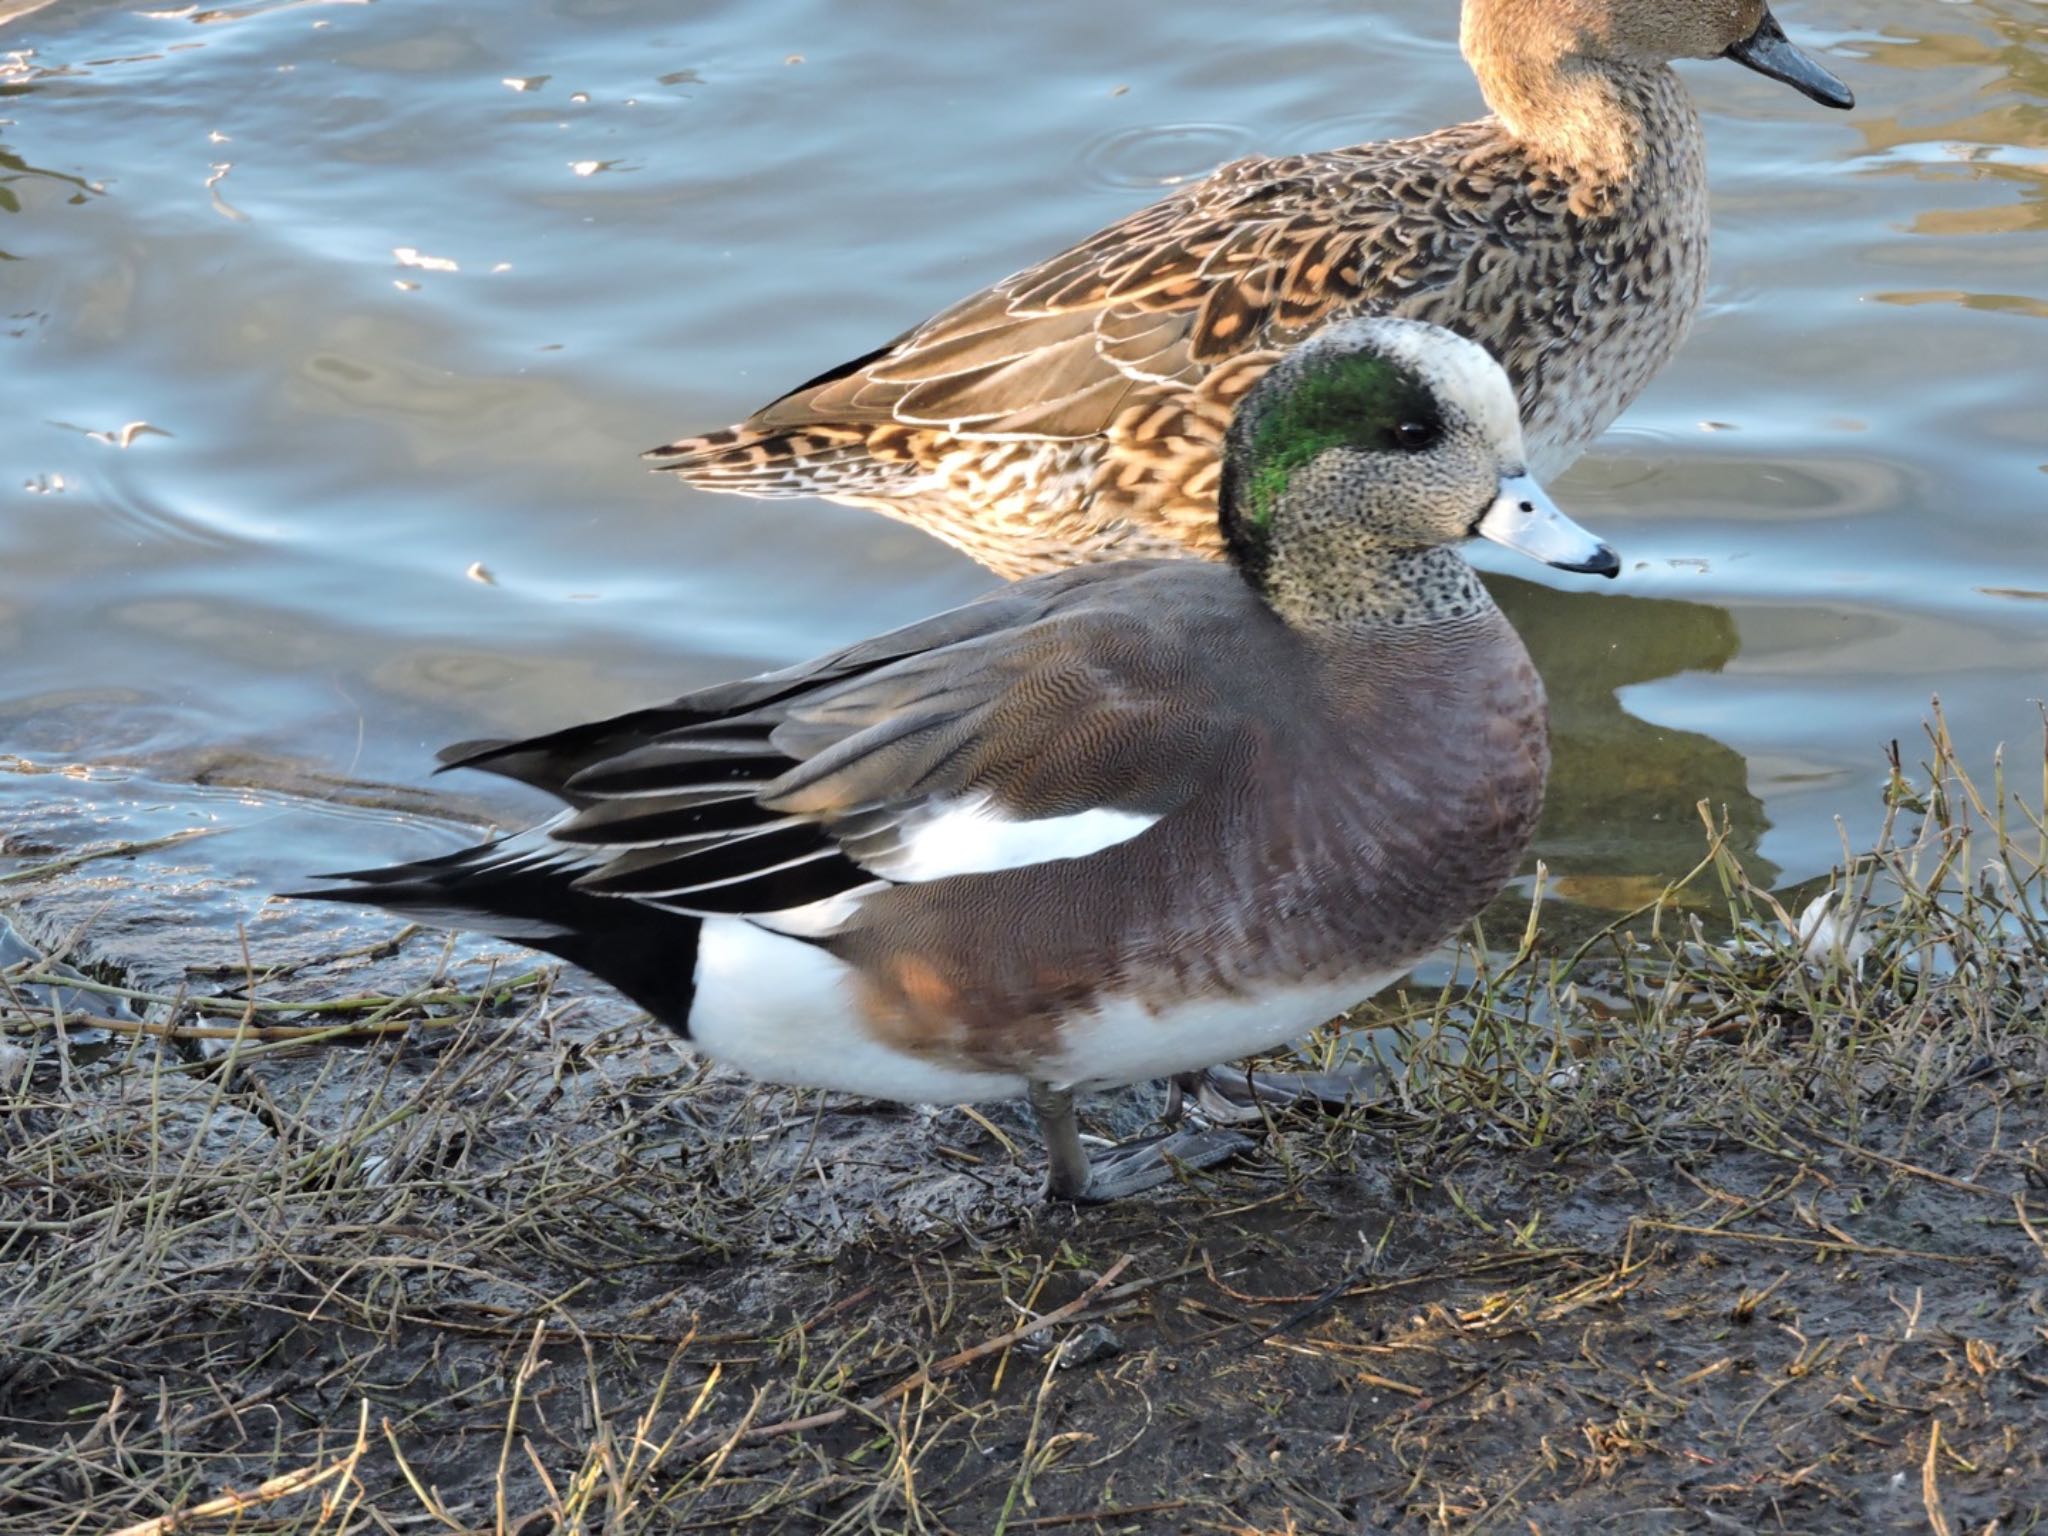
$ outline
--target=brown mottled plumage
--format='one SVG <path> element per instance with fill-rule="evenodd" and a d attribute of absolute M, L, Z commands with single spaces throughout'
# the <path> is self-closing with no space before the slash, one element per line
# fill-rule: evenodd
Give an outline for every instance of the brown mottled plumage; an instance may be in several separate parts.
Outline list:
<path fill-rule="evenodd" d="M 1560 473 L 1636 396 L 1683 342 L 1705 289 L 1708 235 L 1706 172 L 1698 114 L 1667 60 L 1740 51 L 1741 60 L 1840 106 L 1849 93 L 1784 41 L 1761 0 L 1464 0 L 1463 44 L 1495 116 L 1412 138 L 1306 155 L 1245 159 L 952 307 L 870 355 L 795 390 L 737 426 L 652 451 L 700 488 L 761 496 L 821 496 L 905 518 L 1010 577 L 1103 558 L 1217 553 L 1218 453 L 1233 406 L 1282 351 L 1332 315 L 1388 312 L 1438 323 L 1481 342 L 1504 364 L 1517 390 L 1536 475 Z"/>
<path fill-rule="evenodd" d="M 1138 560 L 1049 574 L 810 664 L 532 740 L 452 748 L 446 758 L 548 789 L 570 808 L 536 831 L 436 860 L 366 873 L 327 895 L 521 939 L 574 960 L 616 984 L 712 1055 L 766 1078 L 914 1101 L 1028 1095 L 1046 1125 L 1058 1193 L 1108 1199 L 1235 1149 L 1233 1134 L 1201 1128 L 1091 1164 L 1073 1130 L 1072 1092 L 1193 1070 L 1282 1043 L 1401 975 L 1488 899 L 1516 869 L 1539 813 L 1548 758 L 1543 690 L 1524 648 L 1454 545 L 1475 532 L 1567 569 L 1615 573 L 1615 556 L 1552 508 L 1531 479 L 1508 380 L 1483 350 L 1438 328 L 1383 317 L 1331 325 L 1267 374 L 1239 408 L 1226 449 L 1219 532 L 1233 566 Z"/>

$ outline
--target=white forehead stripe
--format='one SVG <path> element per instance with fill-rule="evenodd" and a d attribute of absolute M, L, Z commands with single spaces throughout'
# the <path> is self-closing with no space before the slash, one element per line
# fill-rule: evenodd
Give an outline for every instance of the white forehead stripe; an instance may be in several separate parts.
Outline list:
<path fill-rule="evenodd" d="M 1327 344 L 1346 349 L 1366 344 L 1410 368 L 1443 402 L 1467 414 L 1498 450 L 1504 463 L 1521 464 L 1526 458 L 1518 405 L 1504 370 L 1481 345 L 1442 328 L 1417 321 L 1392 317 L 1374 317 L 1342 322 L 1324 329 L 1310 345 Z"/>
<path fill-rule="evenodd" d="M 1519 410 L 1504 370 L 1481 345 L 1445 330 L 1406 321 L 1392 321 L 1397 330 L 1385 338 L 1386 349 L 1408 364 L 1446 402 L 1466 412 L 1504 455 L 1519 460 L 1524 456 Z"/>

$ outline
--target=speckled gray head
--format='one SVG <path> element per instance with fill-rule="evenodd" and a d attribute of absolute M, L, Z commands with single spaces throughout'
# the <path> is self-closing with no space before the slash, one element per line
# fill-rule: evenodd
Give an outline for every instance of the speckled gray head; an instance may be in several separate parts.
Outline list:
<path fill-rule="evenodd" d="M 1371 317 L 1339 321 L 1323 328 L 1270 369 L 1240 405 L 1226 442 L 1221 514 L 1226 546 L 1254 584 L 1265 588 L 1292 566 L 1292 579 L 1328 582 L 1344 571 L 1371 572 L 1402 556 L 1449 546 L 1476 534 L 1562 569 L 1614 577 L 1620 562 L 1607 546 L 1563 514 L 1527 472 L 1523 435 L 1512 389 L 1503 370 L 1482 347 L 1439 327 L 1406 319 Z"/>

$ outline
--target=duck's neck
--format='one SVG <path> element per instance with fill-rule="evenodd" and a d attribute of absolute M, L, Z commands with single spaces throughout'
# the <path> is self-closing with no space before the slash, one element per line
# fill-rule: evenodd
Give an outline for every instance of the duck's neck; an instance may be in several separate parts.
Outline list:
<path fill-rule="evenodd" d="M 1664 64 L 1631 64 L 1585 57 L 1561 42 L 1513 24 L 1515 17 L 1493 7 L 1477 12 L 1468 6 L 1462 44 L 1487 101 L 1502 124 L 1534 160 L 1584 190 L 1584 201 L 1606 203 L 1655 171 L 1658 156 L 1686 148 L 1699 134 L 1697 112 L 1677 75 Z M 1514 13 L 1527 22 L 1528 11 Z"/>
<path fill-rule="evenodd" d="M 1354 537 L 1321 549 L 1312 532 L 1271 557 L 1254 581 L 1265 601 L 1288 625 L 1304 635 L 1339 643 L 1362 634 L 1462 625 L 1496 610 L 1478 574 L 1453 547 L 1420 548 L 1358 545 Z"/>

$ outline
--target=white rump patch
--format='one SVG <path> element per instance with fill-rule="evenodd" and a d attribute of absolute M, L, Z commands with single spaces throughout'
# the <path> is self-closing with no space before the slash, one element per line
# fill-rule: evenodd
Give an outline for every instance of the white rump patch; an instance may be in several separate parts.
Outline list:
<path fill-rule="evenodd" d="M 1025 820 L 1005 819 L 987 795 L 935 804 L 905 829 L 902 848 L 888 858 L 870 863 L 875 872 L 893 881 L 912 883 L 1086 856 L 1138 836 L 1158 820 L 1158 816 L 1101 808 L 1067 816 Z"/>
<path fill-rule="evenodd" d="M 941 1067 L 894 1050 L 869 1035 L 862 1021 L 850 966 L 816 946 L 737 917 L 706 918 L 701 931 L 696 972 L 696 996 L 688 1022 L 692 1045 L 704 1054 L 765 1081 L 913 1103 L 951 1104 L 1022 1096 L 1026 1086 L 1022 1077 Z"/>

